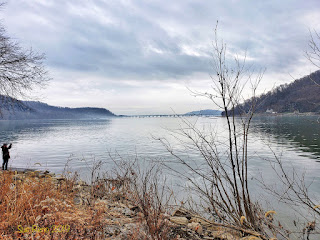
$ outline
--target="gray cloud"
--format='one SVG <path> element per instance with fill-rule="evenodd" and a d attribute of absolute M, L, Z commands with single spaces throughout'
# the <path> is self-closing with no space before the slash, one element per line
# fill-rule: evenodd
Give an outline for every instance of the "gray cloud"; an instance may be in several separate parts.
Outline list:
<path fill-rule="evenodd" d="M 186 45 L 192 48 L 199 43 L 205 46 L 205 51 L 210 51 L 210 41 L 212 37 L 212 30 L 217 19 L 221 20 L 220 28 L 226 40 L 234 51 L 245 50 L 255 59 L 257 66 L 265 66 L 272 71 L 278 71 L 285 68 L 291 68 L 301 56 L 306 38 L 309 23 L 304 23 L 299 20 L 311 12 L 320 5 L 317 0 L 306 3 L 299 1 L 270 1 L 264 2 L 242 1 L 231 1 L 227 3 L 220 1 L 212 1 L 208 3 L 196 1 L 115 1 L 46 1 L 33 1 L 15 0 L 8 3 L 7 7 L 3 10 L 7 26 L 18 38 L 27 39 L 37 48 L 46 53 L 48 57 L 48 64 L 56 67 L 82 71 L 98 71 L 106 77 L 133 78 L 147 79 L 152 78 L 182 78 L 195 72 L 205 72 L 209 69 L 207 56 L 197 55 L 191 55 L 183 51 L 182 46 Z"/>
<path fill-rule="evenodd" d="M 247 52 L 248 62 L 254 65 L 257 69 L 266 67 L 268 72 L 275 73 L 293 71 L 300 63 L 307 46 L 309 28 L 315 28 L 320 30 L 320 26 L 318 22 L 320 2 L 316 0 L 312 0 L 305 2 L 296 0 L 268 1 L 235 0 L 227 1 L 218 0 L 212 1 L 182 0 L 184 1 L 142 0 L 133 1 L 127 0 L 110 1 L 106 0 L 70 0 L 66 1 L 58 0 L 10 0 L 1 13 L 9 35 L 14 37 L 25 46 L 31 46 L 38 51 L 46 53 L 48 66 L 56 71 L 65 72 L 74 72 L 97 75 L 101 77 L 101 83 L 106 87 L 110 85 L 109 80 L 126 81 L 134 80 L 147 81 L 182 81 L 191 76 L 199 74 L 205 75 L 210 73 L 210 53 L 214 26 L 219 19 L 219 32 L 227 43 L 231 53 L 240 53 Z"/>

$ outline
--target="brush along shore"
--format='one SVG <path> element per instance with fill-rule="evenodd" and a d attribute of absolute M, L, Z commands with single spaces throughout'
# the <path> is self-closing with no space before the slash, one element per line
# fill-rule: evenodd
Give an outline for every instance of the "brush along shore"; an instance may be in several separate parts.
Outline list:
<path fill-rule="evenodd" d="M 0 171 L 0 239 L 228 239 L 260 239 L 259 234 L 230 226 L 224 226 L 206 219 L 192 212 L 177 206 L 156 212 L 147 195 L 144 200 L 148 205 L 141 206 L 141 201 L 136 200 L 136 193 L 130 189 L 126 179 L 98 179 L 94 184 L 90 185 L 73 177 L 60 176 L 53 173 L 27 170 L 28 171 Z M 148 212 L 144 207 L 149 206 Z"/>

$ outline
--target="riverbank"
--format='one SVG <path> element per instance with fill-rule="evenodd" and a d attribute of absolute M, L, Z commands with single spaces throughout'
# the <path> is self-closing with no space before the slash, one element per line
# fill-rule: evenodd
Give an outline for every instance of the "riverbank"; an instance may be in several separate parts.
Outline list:
<path fill-rule="evenodd" d="M 291 112 L 279 113 L 273 112 L 275 113 L 268 113 L 264 112 L 266 113 L 255 113 L 254 117 L 261 116 L 320 116 L 320 113 L 316 112 Z"/>
<path fill-rule="evenodd" d="M 130 191 L 125 179 L 116 178 L 112 179 L 101 179 L 90 185 L 76 178 L 76 174 L 56 175 L 47 171 L 42 172 L 30 170 L 0 171 L 0 239 L 229 239 L 260 239 L 258 234 L 242 229 L 236 229 L 231 226 L 225 226 L 208 220 L 179 206 L 172 206 L 165 209 L 155 209 L 151 203 L 143 205 L 137 199 L 134 192 Z M 146 197 L 143 201 L 148 201 L 147 195 Z"/>

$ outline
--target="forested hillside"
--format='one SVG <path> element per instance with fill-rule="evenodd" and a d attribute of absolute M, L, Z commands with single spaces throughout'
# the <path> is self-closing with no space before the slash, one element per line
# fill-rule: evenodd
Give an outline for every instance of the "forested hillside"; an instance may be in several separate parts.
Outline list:
<path fill-rule="evenodd" d="M 273 90 L 261 95 L 255 99 L 256 103 L 256 112 L 260 113 L 269 112 L 285 113 L 288 112 L 320 112 L 320 70 L 313 73 L 300 79 L 298 79 L 289 84 L 280 85 Z M 236 107 L 235 112 L 239 113 L 245 111 L 247 112 L 250 108 L 253 99 L 250 99 L 244 102 L 246 103 L 240 105 Z"/>

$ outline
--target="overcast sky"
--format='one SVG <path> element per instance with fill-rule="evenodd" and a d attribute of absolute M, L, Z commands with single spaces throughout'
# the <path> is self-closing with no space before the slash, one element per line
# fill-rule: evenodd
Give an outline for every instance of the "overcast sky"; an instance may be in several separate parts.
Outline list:
<path fill-rule="evenodd" d="M 304 52 L 308 49 L 309 29 L 320 31 L 320 0 L 266 0 L 262 1 L 244 0 L 213 0 L 209 1 L 193 0 L 148 0 L 144 1 L 114 0 L 9 0 L 0 13 L 9 36 L 13 38 L 26 48 L 32 47 L 35 51 L 46 54 L 46 65 L 52 79 L 47 88 L 37 93 L 41 100 L 52 105 L 75 107 L 86 106 L 106 108 L 117 114 L 138 114 L 184 112 L 195 110 L 216 108 L 208 100 L 192 96 L 188 88 L 206 92 L 210 87 L 211 59 L 213 32 L 217 20 L 219 20 L 219 33 L 227 44 L 229 56 L 247 54 L 247 64 L 258 70 L 267 68 L 259 91 L 270 90 L 273 86 L 287 83 L 310 73 L 315 70 L 305 59 Z"/>

